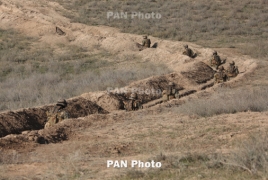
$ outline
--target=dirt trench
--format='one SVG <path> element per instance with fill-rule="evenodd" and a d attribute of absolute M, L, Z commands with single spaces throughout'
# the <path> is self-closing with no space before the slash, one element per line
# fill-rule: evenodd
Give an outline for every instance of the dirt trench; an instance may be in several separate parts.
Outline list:
<path fill-rule="evenodd" d="M 107 114 L 111 112 L 124 109 L 123 102 L 129 99 L 131 93 L 136 92 L 139 100 L 146 106 L 143 107 L 148 108 L 157 104 L 160 99 L 161 101 L 161 92 L 167 87 L 169 82 L 173 82 L 178 90 L 180 91 L 181 96 L 187 96 L 198 91 L 192 88 L 201 84 L 203 84 L 212 79 L 215 71 L 203 62 L 198 62 L 193 65 L 194 67 L 185 72 L 177 73 L 172 73 L 165 75 L 155 76 L 142 80 L 131 83 L 129 86 L 121 89 L 117 89 L 107 92 L 95 92 L 82 94 L 81 96 L 73 98 L 67 100 L 68 105 L 66 110 L 69 112 L 71 118 L 74 119 L 80 117 L 84 117 L 93 114 Z M 45 123 L 47 119 L 46 112 L 51 109 L 55 105 L 48 105 L 41 107 L 24 109 L 16 111 L 9 111 L 0 114 L 0 138 L 10 134 L 19 134 L 25 131 L 33 131 L 43 129 Z M 40 143 L 44 140 L 37 138 Z M 60 139 L 64 139 L 65 136 L 60 137 Z M 149 107 L 145 105 L 149 103 Z M 192 87 L 187 85 L 192 84 Z M 58 134 L 64 134 L 63 132 Z"/>
<path fill-rule="evenodd" d="M 5 112 L 0 114 L 0 137 L 7 136 L 5 135 L 12 134 L 18 134 L 22 132 L 22 131 L 31 130 L 38 130 L 43 128 L 47 118 L 46 112 L 50 110 L 55 105 L 48 105 L 41 107 L 24 109 L 15 111 L 11 111 Z M 108 112 L 101 107 L 94 103 L 84 98 L 78 97 L 79 98 L 75 98 L 68 100 L 67 101 L 68 105 L 67 108 L 66 108 L 72 118 L 84 117 L 90 114 L 107 114 Z"/>

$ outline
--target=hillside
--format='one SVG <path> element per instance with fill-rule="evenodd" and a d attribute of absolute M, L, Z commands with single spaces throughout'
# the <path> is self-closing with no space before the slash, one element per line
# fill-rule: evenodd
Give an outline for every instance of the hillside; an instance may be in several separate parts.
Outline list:
<path fill-rule="evenodd" d="M 267 85 L 265 53 L 260 56 L 252 55 L 260 59 L 252 58 L 248 53 L 243 53 L 245 44 L 238 42 L 235 46 L 241 45 L 241 49 L 218 44 L 214 47 L 202 46 L 192 42 L 163 39 L 159 37 L 149 36 L 153 44 L 157 42 L 157 47 L 140 51 L 136 44 L 142 41 L 142 35 L 123 32 L 116 28 L 102 25 L 93 26 L 86 22 L 73 22 L 81 15 L 75 8 L 71 11 L 68 2 L 43 0 L 34 1 L 2 0 L 0 4 L 1 54 L 1 67 L 0 82 L 1 86 L 0 107 L 2 111 L 0 115 L 0 179 L 262 179 L 267 178 L 267 112 L 268 106 Z M 234 61 L 239 68 L 240 74 L 226 83 L 213 85 L 213 76 L 216 71 L 209 66 L 209 60 L 214 50 L 228 61 L 223 65 L 226 69 L 230 61 Z M 67 98 L 68 109 L 72 118 L 47 129 L 43 129 L 46 118 L 46 112 L 60 98 Z M 162 168 L 107 168 L 107 160 L 133 160 L 162 162 Z M 123 101 L 128 99 L 130 92 L 116 93 L 117 88 L 140 90 L 138 97 L 144 102 L 144 110 L 129 112 L 123 110 Z M 171 80 L 180 91 L 181 98 L 164 103 L 158 104 L 161 95 L 151 90 L 164 90 Z M 184 44 L 188 44 L 198 55 L 194 60 L 182 54 Z M 66 34 L 60 36 L 56 31 L 57 26 Z M 150 93 L 143 92 L 150 89 Z M 255 40 L 252 45 L 256 45 Z"/>

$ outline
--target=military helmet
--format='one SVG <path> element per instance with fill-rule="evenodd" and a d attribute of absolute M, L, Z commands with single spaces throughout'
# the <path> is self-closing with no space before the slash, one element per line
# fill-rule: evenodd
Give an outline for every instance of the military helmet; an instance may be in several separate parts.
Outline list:
<path fill-rule="evenodd" d="M 61 99 L 57 101 L 56 105 L 59 106 L 66 107 L 67 105 L 67 103 L 65 99 Z"/>
<path fill-rule="evenodd" d="M 146 39 L 147 37 L 147 35 L 145 35 L 142 37 Z"/>
<path fill-rule="evenodd" d="M 162 94 L 166 94 L 168 92 L 165 90 L 163 90 Z"/>
<path fill-rule="evenodd" d="M 235 65 L 235 63 L 236 62 L 232 61 L 228 64 L 233 65 Z"/>
<path fill-rule="evenodd" d="M 173 86 L 175 84 L 173 82 L 169 82 L 168 84 L 169 86 Z"/>
<path fill-rule="evenodd" d="M 217 51 L 214 51 L 213 54 L 214 56 L 214 54 L 217 55 Z"/>
<path fill-rule="evenodd" d="M 188 48 L 188 45 L 186 44 L 185 43 L 184 48 Z"/>

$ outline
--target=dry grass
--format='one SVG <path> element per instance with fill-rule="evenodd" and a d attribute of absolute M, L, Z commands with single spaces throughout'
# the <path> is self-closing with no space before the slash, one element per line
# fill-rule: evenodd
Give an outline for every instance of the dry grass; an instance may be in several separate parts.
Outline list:
<path fill-rule="evenodd" d="M 265 135 L 264 135 L 260 133 L 249 136 L 249 139 L 237 143 L 236 148 L 229 153 L 228 155 L 224 155 L 217 160 L 225 166 L 230 169 L 241 170 L 247 171 L 249 174 L 256 175 L 260 176 L 264 178 L 267 177 L 268 173 L 268 151 L 267 134 Z"/>
<path fill-rule="evenodd" d="M 137 154 L 153 157 L 149 158 L 162 162 L 164 166 L 159 170 L 142 171 L 138 170 L 129 170 L 125 175 L 116 177 L 115 179 L 217 179 L 263 179 L 267 177 L 267 137 L 255 136 L 236 146 L 236 150 L 225 156 L 214 158 L 203 152 L 197 153 L 184 153 L 180 156 L 162 154 L 153 156 L 160 152 L 174 153 L 189 150 L 223 147 L 228 143 L 224 140 L 220 141 L 217 136 L 226 130 L 231 132 L 242 131 L 246 126 L 237 127 L 225 124 L 228 128 L 214 127 L 224 122 L 224 120 L 216 122 L 216 118 L 211 121 L 196 119 L 185 120 L 181 119 L 181 113 L 194 114 L 207 117 L 224 113 L 233 113 L 243 111 L 266 111 L 268 106 L 267 86 L 244 89 L 235 89 L 223 88 L 210 97 L 204 97 L 207 99 L 192 100 L 178 107 L 170 109 L 174 116 L 168 117 L 157 115 L 149 118 L 144 110 L 132 115 L 136 117 L 132 120 L 130 113 L 124 117 L 126 123 L 113 126 L 113 130 L 119 127 L 134 129 L 137 134 L 119 131 L 118 135 L 111 131 L 110 123 L 106 134 L 111 133 L 109 137 L 124 136 L 124 141 L 131 139 Z M 72 20 L 92 25 L 98 25 L 102 24 L 117 27 L 126 32 L 151 35 L 169 39 L 191 41 L 207 46 L 230 47 L 240 47 L 243 52 L 259 58 L 266 58 L 268 50 L 267 37 L 268 13 L 266 1 L 258 0 L 253 2 L 248 0 L 242 1 L 235 0 L 227 2 L 207 0 L 192 2 L 184 0 L 170 1 L 95 1 L 78 0 L 72 1 L 56 0 L 72 11 L 78 12 L 78 16 L 72 16 Z M 101 51 L 95 54 L 88 55 L 85 49 L 73 46 L 63 46 L 65 53 L 59 54 L 48 47 L 31 48 L 31 44 L 37 40 L 22 36 L 11 31 L 1 31 L 0 84 L 0 110 L 13 109 L 50 103 L 61 97 L 66 98 L 90 91 L 105 90 L 107 86 L 120 87 L 125 85 L 131 81 L 169 72 L 167 68 L 157 65 L 139 63 L 139 57 L 135 57 L 132 66 L 123 70 L 108 60 L 115 58 L 114 55 Z M 52 153 L 54 147 L 45 155 L 34 151 L 30 153 L 19 153 L 15 151 L 7 153 L 0 152 L 0 178 L 5 179 L 6 168 L 10 165 L 30 164 L 35 163 L 45 164 L 43 174 L 39 176 L 26 177 L 33 179 L 93 179 L 98 172 L 91 172 L 93 166 L 85 169 L 94 157 L 104 157 L 101 153 L 94 156 L 87 148 L 100 143 L 91 141 L 87 140 L 84 144 L 76 145 L 60 144 L 57 151 Z M 160 12 L 164 18 L 160 20 L 106 20 L 107 10 L 112 11 L 139 11 L 144 12 L 151 11 Z M 101 125 L 89 129 L 90 134 L 97 134 L 106 126 Z M 173 120 L 176 115 L 176 123 L 169 125 L 165 124 Z M 103 147 L 108 148 L 105 141 Z M 145 124 L 148 120 L 152 124 Z M 124 159 L 124 154 L 119 157 Z M 117 142 L 121 139 L 113 139 Z M 252 42 L 252 46 L 247 45 Z M 78 134 L 82 132 L 81 128 Z"/>
<path fill-rule="evenodd" d="M 39 145 L 30 152 L 24 152 L 10 151 L 0 152 L 0 175 L 1 178 L 8 177 L 17 177 L 22 174 L 21 170 L 25 168 L 26 173 L 25 177 L 32 179 L 37 178 L 41 179 L 46 177 L 49 179 L 110 179 L 105 177 L 106 173 L 113 179 L 188 179 L 204 179 L 208 180 L 215 179 L 262 179 L 265 175 L 265 171 L 260 165 L 263 161 L 257 161 L 259 173 L 255 174 L 237 166 L 233 166 L 221 163 L 223 162 L 227 163 L 234 162 L 240 165 L 251 159 L 251 154 L 261 157 L 266 147 L 266 138 L 254 139 L 241 143 L 245 145 L 241 147 L 239 142 L 241 138 L 245 138 L 248 133 L 262 131 L 267 126 L 265 113 L 242 113 L 230 115 L 222 115 L 206 118 L 196 118 L 179 115 L 171 111 L 166 113 L 153 111 L 149 109 L 146 109 L 141 111 L 106 115 L 105 118 L 94 116 L 86 117 L 85 122 L 92 121 L 91 126 L 78 126 L 72 130 L 74 135 L 67 141 L 56 144 Z M 135 159 L 143 161 L 161 161 L 163 165 L 161 169 L 136 169 L 130 168 L 124 169 L 116 168 L 106 169 L 106 162 L 108 159 L 119 160 L 130 160 Z M 120 155 L 113 151 L 114 147 L 122 147 Z M 18 168 L 21 174 L 14 174 L 13 168 Z M 129 144 L 128 148 L 123 148 L 122 145 Z M 229 134 L 235 134 L 232 138 Z M 243 150 L 246 146 L 249 150 Z M 223 156 L 219 150 L 223 150 Z M 254 123 L 259 121 L 264 123 Z M 42 172 L 38 173 L 39 168 Z"/>
<path fill-rule="evenodd" d="M 268 24 L 268 7 L 267 1 L 261 0 L 252 1 L 248 0 L 240 1 L 241 0 L 223 1 L 204 0 L 195 2 L 185 0 L 165 1 L 118 1 L 99 1 L 95 0 L 91 1 L 81 0 L 70 1 L 68 2 L 61 0 L 50 0 L 57 1 L 67 9 L 76 12 L 71 15 L 66 13 L 64 14 L 74 21 L 91 25 L 104 25 L 116 27 L 120 29 L 124 32 L 139 34 L 147 34 L 165 39 L 169 39 L 195 42 L 207 47 L 237 47 L 241 48 L 243 52 L 252 56 L 260 58 L 267 58 L 268 44 L 266 40 L 268 36 L 267 30 Z M 131 12 L 152 13 L 150 12 L 161 13 L 162 19 L 145 19 L 131 18 Z M 118 12 L 128 12 L 128 19 L 114 18 L 107 19 L 107 11 Z"/>
<path fill-rule="evenodd" d="M 267 135 L 259 134 L 258 133 L 251 136 L 247 139 L 239 142 L 235 145 L 234 149 L 230 151 L 230 153 L 224 155 L 217 153 L 213 154 L 197 153 L 190 153 L 180 156 L 169 155 L 165 155 L 161 154 L 148 160 L 149 161 L 152 159 L 157 162 L 162 162 L 162 168 L 157 170 L 150 169 L 145 171 L 134 169 L 130 169 L 123 175 L 116 177 L 116 179 L 126 180 L 133 179 L 149 179 L 153 180 L 155 179 L 160 180 L 169 179 L 173 180 L 178 179 L 192 178 L 197 179 L 226 179 L 230 180 L 235 179 L 266 179 L 268 174 L 268 152 Z"/>
<path fill-rule="evenodd" d="M 109 87 L 122 87 L 133 81 L 149 77 L 153 75 L 159 75 L 171 72 L 165 65 L 146 63 L 141 62 L 139 57 L 124 57 L 118 58 L 118 54 L 111 54 L 101 49 L 94 54 L 88 54 L 86 49 L 71 45 L 67 46 L 60 44 L 58 46 L 63 53 L 58 53 L 56 49 L 45 45 L 41 45 L 32 47 L 37 40 L 32 38 L 26 37 L 17 32 L 10 30 L 0 30 L 0 51 L 2 55 L 0 58 L 0 110 L 12 110 L 20 108 L 30 107 L 44 104 L 53 103 L 60 98 L 67 98 L 79 95 L 86 92 L 105 90 Z M 121 63 L 128 62 L 127 67 L 120 67 Z"/>
<path fill-rule="evenodd" d="M 166 159 L 161 161 L 164 166 L 160 169 L 156 170 L 150 169 L 145 171 L 132 169 L 128 170 L 124 175 L 118 176 L 114 179 L 125 180 L 135 179 L 158 180 L 165 180 L 170 179 L 168 180 L 187 179 L 206 179 L 204 180 L 219 179 L 229 180 L 238 179 L 262 179 L 262 176 L 254 175 L 250 174 L 242 169 L 229 169 L 224 166 L 219 162 L 215 162 L 207 157 L 207 155 L 203 154 L 189 154 L 184 156 L 178 157 L 180 156 L 167 156 Z"/>
<path fill-rule="evenodd" d="M 215 93 L 211 96 L 200 99 L 196 99 L 189 101 L 182 105 L 176 108 L 172 108 L 174 112 L 186 114 L 191 115 L 196 114 L 194 115 L 205 116 L 205 117 L 227 113 L 225 114 L 232 113 L 248 111 L 259 112 L 268 110 L 268 97 L 267 93 L 268 87 L 266 86 L 259 86 L 261 87 L 247 88 L 241 87 L 236 89 L 226 88 L 221 88 Z"/>
<path fill-rule="evenodd" d="M 42 179 L 46 178 L 53 179 L 81 179 L 79 178 L 86 175 L 89 176 L 89 171 L 79 167 L 82 161 L 88 160 L 86 153 L 76 149 L 71 153 L 65 153 L 52 151 L 48 154 L 43 154 L 41 155 L 35 152 L 24 153 L 20 153 L 14 150 L 13 151 L 2 153 L 0 150 L 0 171 L 4 172 L 0 174 L 0 178 L 9 179 L 5 174 L 6 168 L 13 165 L 28 164 L 39 164 L 43 167 L 43 172 L 39 174 L 34 173 L 30 175 L 27 175 L 27 178 L 36 179 Z M 41 164 L 46 164 L 44 168 Z"/>

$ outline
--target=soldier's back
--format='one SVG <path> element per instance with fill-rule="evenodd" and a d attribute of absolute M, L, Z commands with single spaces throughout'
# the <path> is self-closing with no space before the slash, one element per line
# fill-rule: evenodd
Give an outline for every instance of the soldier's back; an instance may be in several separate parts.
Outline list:
<path fill-rule="evenodd" d="M 53 112 L 49 112 L 45 113 L 47 114 L 47 121 L 44 128 L 47 128 L 52 126 L 56 124 L 58 121 L 57 113 Z"/>
<path fill-rule="evenodd" d="M 215 55 L 214 58 L 215 62 L 219 65 L 221 62 L 221 60 L 219 56 L 217 55 Z"/>
<path fill-rule="evenodd" d="M 51 110 L 46 113 L 47 115 L 47 121 L 45 125 L 45 128 L 51 127 L 52 126 L 64 120 L 64 119 L 68 119 L 69 118 L 69 114 L 66 110 L 62 109 L 58 110 L 55 108 Z"/>
<path fill-rule="evenodd" d="M 238 67 L 233 65 L 230 65 L 227 72 L 228 72 L 228 76 L 230 77 L 234 77 L 238 75 L 236 74 L 239 74 Z"/>
<path fill-rule="evenodd" d="M 151 43 L 150 39 L 145 39 L 145 47 L 148 47 L 149 48 Z"/>

